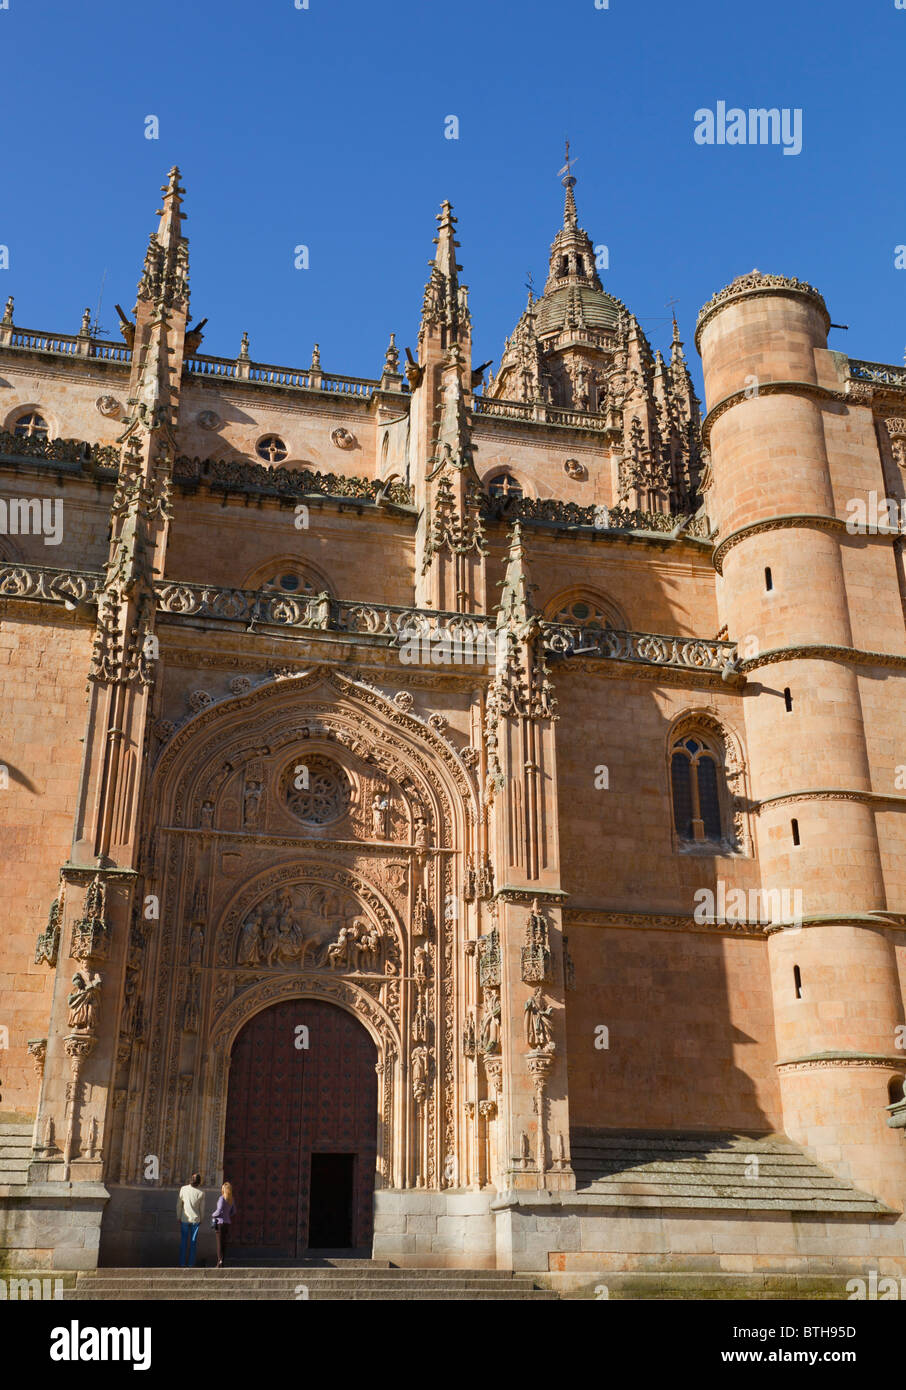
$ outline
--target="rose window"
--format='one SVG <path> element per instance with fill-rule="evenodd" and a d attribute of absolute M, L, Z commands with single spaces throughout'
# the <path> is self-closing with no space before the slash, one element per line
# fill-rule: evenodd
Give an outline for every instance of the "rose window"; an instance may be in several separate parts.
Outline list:
<path fill-rule="evenodd" d="M 301 821 L 311 826 L 322 826 L 336 821 L 348 811 L 351 800 L 351 787 L 345 771 L 332 760 L 318 756 L 306 757 L 303 751 L 285 774 L 285 801 L 290 811 Z"/>

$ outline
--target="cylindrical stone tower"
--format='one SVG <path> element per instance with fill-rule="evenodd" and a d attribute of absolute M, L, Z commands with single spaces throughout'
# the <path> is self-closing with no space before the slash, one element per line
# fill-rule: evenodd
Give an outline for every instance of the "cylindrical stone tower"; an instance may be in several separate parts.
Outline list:
<path fill-rule="evenodd" d="M 802 282 L 753 272 L 725 288 L 701 311 L 696 340 L 703 357 L 712 467 L 707 509 L 719 532 L 715 554 L 722 617 L 744 656 L 753 657 L 743 703 L 763 891 L 788 893 L 787 904 L 801 903 L 804 926 L 772 931 L 769 942 L 779 1076 L 785 1131 L 831 1169 L 897 1208 L 906 1200 L 906 1143 L 885 1124 L 889 1084 L 904 1068 L 896 1053 L 897 1026 L 903 1022 L 903 1002 L 891 933 L 877 913 L 887 910 L 857 665 L 846 653 L 854 647 L 842 550 L 848 538 L 835 504 L 823 413 L 840 410 L 838 381 L 826 343 L 830 319 L 820 293 Z"/>

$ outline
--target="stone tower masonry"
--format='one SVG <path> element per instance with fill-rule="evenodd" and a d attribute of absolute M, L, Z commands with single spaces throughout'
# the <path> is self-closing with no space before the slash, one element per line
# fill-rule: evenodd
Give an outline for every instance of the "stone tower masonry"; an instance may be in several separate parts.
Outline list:
<path fill-rule="evenodd" d="M 762 890 L 802 891 L 803 926 L 773 931 L 769 944 L 778 1069 L 785 1132 L 837 1173 L 898 1206 L 906 1189 L 906 1145 L 885 1123 L 888 1084 L 903 1067 L 896 1054 L 896 1028 L 903 1018 L 894 947 L 883 917 L 888 908 L 877 809 L 892 788 L 873 784 L 863 682 L 871 662 L 864 633 L 853 633 L 853 592 L 860 582 L 885 591 L 896 584 L 894 549 L 872 561 L 852 541 L 841 518 L 848 495 L 870 486 L 883 490 L 869 411 L 855 400 L 843 404 L 835 356 L 826 348 L 830 319 L 820 293 L 800 281 L 752 273 L 733 282 L 702 309 L 696 337 L 704 363 L 711 459 L 708 512 L 719 531 L 715 558 L 721 619 L 749 659 L 743 708 L 756 805 Z M 875 640 L 875 651 L 902 652 L 902 631 L 894 625 Z"/>

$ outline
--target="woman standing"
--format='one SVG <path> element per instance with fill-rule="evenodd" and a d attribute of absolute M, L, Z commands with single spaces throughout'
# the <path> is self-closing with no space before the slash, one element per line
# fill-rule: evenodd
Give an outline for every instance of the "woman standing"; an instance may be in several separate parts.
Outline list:
<path fill-rule="evenodd" d="M 216 1231 L 217 1249 L 217 1268 L 223 1267 L 231 1223 L 235 1216 L 232 1185 L 228 1182 L 224 1182 L 213 1214 L 212 1221 Z"/>

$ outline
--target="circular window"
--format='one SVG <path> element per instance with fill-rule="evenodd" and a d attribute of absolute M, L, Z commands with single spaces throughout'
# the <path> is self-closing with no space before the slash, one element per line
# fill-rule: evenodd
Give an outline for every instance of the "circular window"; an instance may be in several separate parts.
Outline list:
<path fill-rule="evenodd" d="M 489 496 L 496 499 L 503 498 L 512 498 L 519 501 L 523 496 L 523 488 L 510 473 L 504 473 L 492 479 L 488 485 Z"/>
<path fill-rule="evenodd" d="M 16 437 L 47 439 L 48 435 L 48 424 L 37 412 L 30 412 L 19 417 L 15 424 L 14 433 Z"/>
<path fill-rule="evenodd" d="M 303 823 L 313 826 L 323 826 L 338 820 L 348 811 L 351 802 L 352 792 L 349 780 L 344 770 L 330 759 L 319 756 L 306 757 L 301 754 L 285 773 L 285 800 L 290 811 Z"/>
<path fill-rule="evenodd" d="M 280 462 L 287 456 L 287 448 L 283 440 L 274 434 L 261 437 L 256 446 L 256 452 L 261 459 L 271 462 Z"/>

